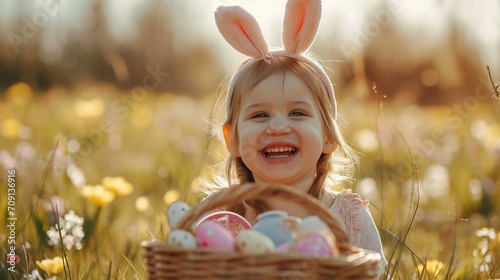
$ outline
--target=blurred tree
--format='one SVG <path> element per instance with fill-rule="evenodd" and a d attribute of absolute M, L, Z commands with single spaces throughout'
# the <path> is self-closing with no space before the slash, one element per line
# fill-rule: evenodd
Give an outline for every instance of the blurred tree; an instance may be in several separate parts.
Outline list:
<path fill-rule="evenodd" d="M 190 20 L 179 16 L 180 9 L 186 9 L 186 4 L 182 1 L 151 1 L 137 6 L 137 16 L 132 18 L 138 26 L 138 35 L 130 41 L 115 39 L 110 31 L 106 6 L 109 2 L 98 0 L 82 3 L 90 8 L 81 10 L 85 15 L 79 25 L 78 30 L 71 29 L 65 21 L 56 21 L 57 13 L 45 19 L 47 23 L 35 25 L 31 21 L 43 14 L 35 1 L 16 2 L 14 10 L 20 11 L 17 15 L 17 19 L 9 25 L 0 27 L 9 37 L 3 37 L 0 43 L 0 89 L 5 88 L 17 81 L 23 81 L 31 84 L 34 88 L 43 90 L 55 84 L 71 87 L 84 83 L 99 81 L 113 83 L 124 89 L 144 85 L 144 79 L 149 75 L 162 74 L 160 83 L 155 83 L 154 91 L 165 91 L 196 95 L 203 95 L 210 91 L 215 90 L 223 74 L 215 58 L 214 50 L 209 43 L 200 41 L 183 42 L 181 38 L 189 32 L 194 35 L 195 25 L 189 25 Z M 61 50 L 57 60 L 48 59 L 41 48 L 49 39 Z M 57 33 L 56 39 L 47 35 Z"/>

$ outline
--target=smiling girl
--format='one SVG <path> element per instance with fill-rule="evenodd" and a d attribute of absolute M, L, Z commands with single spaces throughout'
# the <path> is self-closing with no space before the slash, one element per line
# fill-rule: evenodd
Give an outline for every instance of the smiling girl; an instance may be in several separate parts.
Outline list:
<path fill-rule="evenodd" d="M 255 19 L 246 11 L 238 6 L 219 7 L 215 14 L 217 26 L 224 37 L 234 48 L 251 57 L 239 66 L 231 78 L 221 103 L 216 106 L 226 115 L 221 126 L 213 130 L 223 132 L 222 137 L 230 154 L 224 176 L 227 185 L 217 184 L 208 188 L 209 195 L 222 187 L 250 182 L 285 185 L 302 191 L 322 201 L 344 226 L 350 237 L 352 245 L 378 252 L 382 258 L 382 271 L 387 264 L 377 229 L 368 209 L 368 203 L 350 191 L 334 192 L 333 188 L 348 180 L 357 162 L 356 154 L 347 144 L 339 128 L 335 97 L 332 84 L 324 69 L 314 60 L 305 54 L 314 40 L 318 29 L 322 3 L 318 0 L 288 0 L 282 35 L 283 50 L 270 51 Z M 249 221 L 255 221 L 256 215 L 267 210 L 285 210 L 291 215 L 303 217 L 308 214 L 299 206 L 286 201 L 264 198 L 257 201 L 248 201 L 230 206 L 228 210 L 243 214 Z"/>

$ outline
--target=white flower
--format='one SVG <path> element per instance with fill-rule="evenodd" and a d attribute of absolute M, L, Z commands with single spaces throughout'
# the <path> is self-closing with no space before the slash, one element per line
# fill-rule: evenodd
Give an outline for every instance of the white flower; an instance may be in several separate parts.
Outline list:
<path fill-rule="evenodd" d="M 33 280 L 44 280 L 42 277 L 37 269 L 35 269 L 30 273 L 32 274 L 24 274 L 22 279 Z M 52 277 L 45 279 L 46 280 L 57 280 L 57 278 L 56 276 L 52 276 Z"/>
<path fill-rule="evenodd" d="M 476 231 L 476 236 L 481 237 L 486 237 L 492 240 L 493 240 L 496 238 L 496 234 L 495 229 L 491 228 L 482 228 Z"/>
<path fill-rule="evenodd" d="M 74 247 L 76 250 L 80 250 L 83 247 L 81 242 L 85 236 L 85 232 L 84 234 L 83 229 L 84 218 L 77 216 L 71 209 L 71 211 L 64 216 L 65 217 L 59 219 L 59 223 L 51 227 L 46 233 L 49 238 L 48 245 L 59 245 L 62 238 L 62 243 L 66 249 L 70 250 Z"/>

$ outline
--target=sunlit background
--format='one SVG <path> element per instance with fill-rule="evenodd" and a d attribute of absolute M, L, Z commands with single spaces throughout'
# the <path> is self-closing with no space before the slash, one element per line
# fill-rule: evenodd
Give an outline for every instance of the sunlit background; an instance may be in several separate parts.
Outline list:
<path fill-rule="evenodd" d="M 145 275 L 139 242 L 153 238 L 163 240 L 168 229 L 165 214 L 168 205 L 179 198 L 193 204 L 201 199 L 199 178 L 212 179 L 213 171 L 209 167 L 228 154 L 225 148 L 207 134 L 217 91 L 222 81 L 245 57 L 230 47 L 217 30 L 212 13 L 220 5 L 241 5 L 255 16 L 271 46 L 278 49 L 286 0 L 92 0 L 2 0 L 0 7 L 0 172 L 16 168 L 18 181 L 17 215 L 27 217 L 19 220 L 17 243 L 21 264 L 14 280 L 38 270 L 43 276 L 46 270 L 35 262 L 60 256 L 60 249 L 50 237 L 56 235 L 50 203 L 60 205 L 59 215 L 73 221 L 78 231 L 68 249 L 68 260 L 77 279 L 110 273 L 113 277 L 129 279 L 135 275 Z M 393 279 L 410 279 L 416 272 L 419 279 L 499 278 L 500 177 L 500 100 L 493 98 L 495 94 L 486 66 L 496 84 L 500 84 L 500 1 L 438 0 L 411 1 L 407 0 L 324 0 L 321 26 L 311 51 L 320 57 L 334 84 L 346 138 L 360 154 L 360 164 L 353 184 L 334 188 L 353 188 L 371 202 L 370 209 L 379 228 Z M 422 266 L 429 262 L 443 270 L 424 273 Z M 2 180 L 1 209 L 8 207 L 4 195 L 7 191 Z M 3 227 L 0 231 L 0 242 L 5 242 L 7 234 Z M 85 218 L 81 226 L 76 215 Z"/>

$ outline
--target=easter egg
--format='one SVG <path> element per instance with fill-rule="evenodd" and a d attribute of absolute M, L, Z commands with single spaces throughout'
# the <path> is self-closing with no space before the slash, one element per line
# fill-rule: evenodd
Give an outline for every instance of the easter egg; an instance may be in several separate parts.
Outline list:
<path fill-rule="evenodd" d="M 183 230 L 174 230 L 168 235 L 167 242 L 169 244 L 175 245 L 188 249 L 193 249 L 197 247 L 196 244 L 196 239 L 193 234 L 187 231 Z"/>
<path fill-rule="evenodd" d="M 275 251 L 275 247 L 273 241 L 267 236 L 257 231 L 251 230 L 247 230 L 240 232 L 236 238 L 236 249 L 244 254 L 266 254 L 271 253 Z"/>
<path fill-rule="evenodd" d="M 227 251 L 233 251 L 235 247 L 235 239 L 232 235 L 227 229 L 216 222 L 207 220 L 198 224 L 195 228 L 195 235 L 197 242 L 198 247 L 203 247 L 210 248 Z"/>
<path fill-rule="evenodd" d="M 294 243 L 293 241 L 289 241 L 289 242 L 284 243 L 279 246 L 276 251 L 280 253 L 288 253 L 293 251 L 294 247 Z"/>
<path fill-rule="evenodd" d="M 298 241 L 296 249 L 297 252 L 303 254 L 317 256 L 332 256 L 333 254 L 332 249 L 326 239 L 322 235 L 317 233 L 314 233 Z"/>
<path fill-rule="evenodd" d="M 296 219 L 293 217 L 289 217 L 287 212 L 279 210 L 272 210 L 259 214 L 257 217 L 258 221 L 252 228 L 252 230 L 258 231 L 269 237 L 274 243 L 275 247 L 279 247 L 283 243 L 293 240 L 292 230 L 284 223 L 285 220 L 290 219 Z"/>
<path fill-rule="evenodd" d="M 176 229 L 179 223 L 189 210 L 191 209 L 189 205 L 183 201 L 176 201 L 171 204 L 168 209 L 167 213 L 168 223 L 171 229 Z"/>
<path fill-rule="evenodd" d="M 333 233 L 330 229 L 328 225 L 317 216 L 313 215 L 307 217 L 303 219 L 300 223 L 294 230 L 295 235 L 298 240 L 315 233 L 321 234 L 332 248 L 335 246 L 336 239 Z"/>
<path fill-rule="evenodd" d="M 331 234 L 331 231 L 327 224 L 321 220 L 318 216 L 314 215 L 303 218 L 300 223 L 295 230 L 295 232 L 297 239 L 299 239 L 309 235 L 313 233 L 318 233 Z"/>
<path fill-rule="evenodd" d="M 201 223 L 201 222 L 209 220 L 214 221 L 218 223 L 224 227 L 231 233 L 233 237 L 236 237 L 239 233 L 243 231 L 251 228 L 251 224 L 243 217 L 237 213 L 226 211 L 220 211 L 209 214 L 201 219 L 197 224 Z"/>

